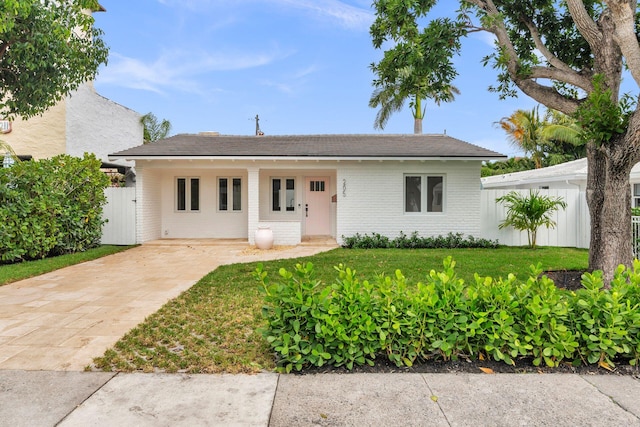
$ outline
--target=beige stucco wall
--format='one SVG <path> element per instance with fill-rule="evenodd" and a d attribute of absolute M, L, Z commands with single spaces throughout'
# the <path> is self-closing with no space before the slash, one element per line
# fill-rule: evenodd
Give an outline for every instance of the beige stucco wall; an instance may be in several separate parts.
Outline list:
<path fill-rule="evenodd" d="M 66 152 L 66 101 L 62 100 L 61 102 L 47 110 L 43 115 L 34 117 L 28 120 L 16 119 L 12 124 L 12 132 L 0 135 L 0 139 L 9 144 L 18 155 L 31 155 L 36 159 L 46 158 Z"/>

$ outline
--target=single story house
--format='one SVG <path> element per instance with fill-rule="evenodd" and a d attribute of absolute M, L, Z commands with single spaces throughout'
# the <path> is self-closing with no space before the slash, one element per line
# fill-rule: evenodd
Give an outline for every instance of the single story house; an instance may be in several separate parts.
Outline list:
<path fill-rule="evenodd" d="M 587 180 L 587 159 L 584 158 L 544 168 L 486 177 L 481 178 L 482 189 L 548 189 L 552 190 L 563 189 L 576 189 L 582 192 L 586 192 Z M 633 199 L 632 206 L 636 207 L 640 207 L 640 162 L 632 168 L 630 175 L 630 180 Z"/>
<path fill-rule="evenodd" d="M 452 233 L 480 236 L 480 170 L 482 161 L 506 158 L 500 154 L 445 135 L 331 135 L 273 136 L 222 136 L 212 132 L 198 134 L 184 134 L 110 154 L 110 160 L 135 162 L 137 175 L 136 192 L 136 238 L 138 243 L 161 238 L 241 238 L 254 245 L 254 235 L 258 227 L 271 227 L 277 245 L 295 245 L 308 238 L 319 236 L 331 237 L 341 243 L 343 236 L 375 232 L 391 237 L 416 231 L 425 236 Z"/>

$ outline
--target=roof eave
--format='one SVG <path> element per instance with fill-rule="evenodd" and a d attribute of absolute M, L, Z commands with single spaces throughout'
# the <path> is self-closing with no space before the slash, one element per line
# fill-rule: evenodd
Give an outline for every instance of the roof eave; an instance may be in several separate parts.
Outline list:
<path fill-rule="evenodd" d="M 156 156 L 142 155 L 109 155 L 109 160 L 128 160 L 132 161 L 139 160 L 235 160 L 262 161 L 386 161 L 390 160 L 401 161 L 441 161 L 450 160 L 473 161 L 482 161 L 500 159 L 506 158 L 506 156 L 406 156 L 209 156 L 205 155 L 199 156 L 172 156 L 160 155 Z"/>

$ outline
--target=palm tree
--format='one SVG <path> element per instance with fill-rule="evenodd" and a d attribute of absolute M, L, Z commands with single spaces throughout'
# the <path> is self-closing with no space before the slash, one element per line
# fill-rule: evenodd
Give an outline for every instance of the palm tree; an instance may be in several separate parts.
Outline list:
<path fill-rule="evenodd" d="M 508 140 L 516 147 L 521 149 L 533 159 L 536 169 L 542 167 L 542 160 L 544 153 L 541 148 L 543 125 L 539 118 L 538 107 L 536 107 L 530 111 L 517 110 L 509 117 L 503 118 L 498 122 L 501 127 L 507 134 Z"/>
<path fill-rule="evenodd" d="M 531 111 L 517 110 L 511 116 L 501 119 L 498 123 L 507 134 L 509 141 L 516 147 L 523 150 L 527 154 L 531 156 L 536 168 L 541 168 L 545 160 L 550 164 L 555 164 L 585 156 L 584 143 L 579 126 L 569 117 L 560 113 L 548 110 L 542 120 L 539 114 L 539 108 L 535 107 Z"/>
<path fill-rule="evenodd" d="M 513 191 L 495 200 L 499 203 L 504 203 L 507 208 L 507 214 L 505 220 L 498 225 L 500 229 L 511 226 L 520 231 L 527 231 L 529 246 L 534 250 L 536 246 L 537 234 L 538 228 L 542 226 L 549 228 L 554 228 L 556 224 L 551 218 L 551 214 L 561 208 L 565 209 L 567 205 L 560 197 L 554 197 L 541 195 L 536 191 L 530 190 L 528 197 L 516 191 Z"/>
<path fill-rule="evenodd" d="M 171 124 L 167 119 L 163 119 L 160 123 L 157 118 L 153 113 L 149 112 L 141 117 L 141 120 L 140 120 L 144 127 L 143 132 L 143 143 L 145 144 L 159 140 L 167 137 L 171 129 Z"/>
<path fill-rule="evenodd" d="M 422 101 L 431 98 L 439 106 L 441 102 L 449 102 L 454 100 L 456 94 L 461 92 L 454 86 L 450 85 L 447 91 L 442 94 L 432 91 L 426 81 L 421 84 L 410 87 L 410 92 L 408 92 L 405 84 L 401 80 L 403 75 L 411 72 L 408 66 L 405 71 L 399 74 L 399 80 L 392 84 L 386 85 L 378 81 L 369 101 L 369 106 L 372 108 L 380 107 L 376 116 L 374 123 L 374 129 L 384 129 L 390 117 L 394 113 L 402 110 L 407 99 L 410 99 L 410 106 L 414 122 L 414 134 L 421 134 L 423 120 L 425 115 L 426 107 L 422 108 Z"/>

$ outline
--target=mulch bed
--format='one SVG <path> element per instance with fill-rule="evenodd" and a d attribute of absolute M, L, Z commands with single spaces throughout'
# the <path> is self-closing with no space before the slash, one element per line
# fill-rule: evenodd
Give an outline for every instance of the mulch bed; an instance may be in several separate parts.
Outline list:
<path fill-rule="evenodd" d="M 590 375 L 629 375 L 640 379 L 640 367 L 626 364 L 622 362 L 616 364 L 614 368 L 610 370 L 594 365 L 574 367 L 568 362 L 554 368 L 544 366 L 534 367 L 531 358 L 516 359 L 514 366 L 492 359 L 483 361 L 462 359 L 447 362 L 439 361 L 428 361 L 414 364 L 411 368 L 405 367 L 400 368 L 385 358 L 375 360 L 375 366 L 356 366 L 351 370 L 341 367 L 326 366 L 318 368 L 314 367 L 302 370 L 299 374 L 331 373 L 345 374 L 354 373 L 529 373 L 548 374 L 552 373 Z M 548 271 L 543 274 L 552 279 L 557 287 L 571 290 L 581 289 L 581 277 L 584 271 L 559 270 L 561 271 Z"/>

